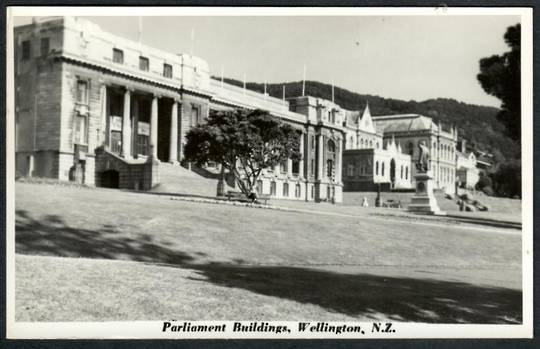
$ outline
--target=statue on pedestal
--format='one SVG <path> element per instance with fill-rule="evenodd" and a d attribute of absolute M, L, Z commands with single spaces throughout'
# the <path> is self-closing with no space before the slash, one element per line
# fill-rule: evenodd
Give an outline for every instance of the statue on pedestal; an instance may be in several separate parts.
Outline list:
<path fill-rule="evenodd" d="M 420 155 L 418 160 L 416 164 L 416 168 L 418 172 L 427 172 L 429 169 L 430 156 L 429 149 L 426 145 L 425 141 L 421 141 L 418 146 L 420 150 Z"/>
<path fill-rule="evenodd" d="M 433 192 L 434 187 L 433 180 L 433 176 L 430 170 L 430 153 L 425 141 L 421 141 L 418 145 L 420 152 L 419 157 L 415 165 L 417 172 L 414 176 L 416 184 L 416 194 L 411 198 L 411 203 L 408 207 L 409 211 L 420 213 L 429 214 L 444 215 L 445 213 L 441 211 Z"/>

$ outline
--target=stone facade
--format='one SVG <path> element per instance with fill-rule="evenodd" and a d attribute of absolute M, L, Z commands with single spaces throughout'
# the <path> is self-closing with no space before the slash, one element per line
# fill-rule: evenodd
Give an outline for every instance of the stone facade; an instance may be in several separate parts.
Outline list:
<path fill-rule="evenodd" d="M 81 181 L 89 185 L 108 186 L 135 189 L 147 189 L 156 184 L 159 176 L 159 162 L 182 163 L 186 132 L 191 128 L 204 122 L 211 110 L 224 110 L 237 108 L 264 109 L 297 129 L 301 138 L 303 159 L 294 165 L 290 160 L 278 168 L 265 170 L 261 177 L 260 190 L 282 198 L 304 200 L 341 202 L 342 198 L 341 168 L 344 136 L 343 113 L 338 106 L 330 102 L 305 96 L 286 101 L 233 86 L 210 78 L 209 66 L 203 59 L 184 54 L 173 54 L 131 41 L 103 31 L 96 25 L 84 19 L 70 17 L 38 18 L 32 24 L 15 28 L 16 58 L 16 169 L 19 175 L 39 176 Z"/>
<path fill-rule="evenodd" d="M 442 190 L 448 193 L 455 193 L 456 173 L 456 157 L 457 131 L 455 127 L 450 127 L 449 130 L 444 130 L 441 124 L 436 124 L 431 118 L 416 114 L 406 114 L 402 115 L 373 116 L 373 120 L 376 128 L 383 133 L 383 141 L 388 141 L 395 140 L 396 144 L 407 154 L 411 155 L 411 165 L 413 185 L 416 173 L 416 169 L 414 165 L 418 160 L 420 154 L 419 147 L 420 142 L 424 142 L 429 147 L 430 155 L 430 170 L 433 176 L 434 189 Z"/>
<path fill-rule="evenodd" d="M 411 156 L 403 153 L 401 146 L 392 139 L 383 144 L 383 133 L 376 129 L 368 105 L 367 105 L 362 114 L 358 112 L 348 112 L 346 124 L 347 133 L 346 148 L 343 155 L 343 175 L 344 191 L 374 191 L 380 185 L 382 190 L 412 189 L 411 176 Z"/>

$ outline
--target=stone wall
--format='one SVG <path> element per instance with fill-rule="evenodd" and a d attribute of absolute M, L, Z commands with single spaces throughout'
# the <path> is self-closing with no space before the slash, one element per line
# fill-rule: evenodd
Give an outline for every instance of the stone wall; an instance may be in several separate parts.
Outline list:
<path fill-rule="evenodd" d="M 127 161 L 101 148 L 96 149 L 95 168 L 95 182 L 96 186 L 100 187 L 104 186 L 104 173 L 108 171 L 114 171 L 118 173 L 118 188 L 122 189 L 149 190 L 159 183 L 159 161 L 154 160 L 150 157 L 145 160 L 135 160 Z"/>

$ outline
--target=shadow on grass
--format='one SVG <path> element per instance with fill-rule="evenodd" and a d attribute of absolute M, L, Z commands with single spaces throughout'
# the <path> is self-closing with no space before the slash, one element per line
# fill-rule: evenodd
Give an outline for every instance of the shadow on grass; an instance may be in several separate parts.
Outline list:
<path fill-rule="evenodd" d="M 369 274 L 344 274 L 304 268 L 229 265 L 225 264 L 211 264 L 195 267 L 203 280 L 225 287 L 245 289 L 259 294 L 291 300 L 302 303 L 317 305 L 331 311 L 355 317 L 364 317 L 376 319 L 386 318 L 396 321 L 439 323 L 521 323 L 521 292 L 509 289 L 485 287 L 481 287 L 465 283 L 425 279 L 418 279 L 399 277 L 385 277 Z"/>
<path fill-rule="evenodd" d="M 166 247 L 164 242 L 155 241 L 151 235 L 143 234 L 134 238 L 123 237 L 111 226 L 104 226 L 99 230 L 86 230 L 68 226 L 60 217 L 52 215 L 36 220 L 25 211 L 19 209 L 16 213 L 16 251 L 21 254 L 114 259 L 141 261 L 191 269 L 198 273 L 198 280 L 225 287 L 242 289 L 259 294 L 319 306 L 330 311 L 355 317 L 379 319 L 384 318 L 396 321 L 442 323 L 514 323 L 522 321 L 521 292 L 505 288 L 485 287 L 465 283 L 425 279 L 417 279 L 401 277 L 386 277 L 369 274 L 344 274 L 307 268 L 256 266 L 243 265 L 244 261 L 236 260 L 231 263 L 196 263 L 196 259 L 205 254 L 197 253 L 191 255 Z"/>
<path fill-rule="evenodd" d="M 155 241 L 154 237 L 149 234 L 140 234 L 135 237 L 126 237 L 116 230 L 114 226 L 104 225 L 100 230 L 92 230 L 81 228 L 70 227 L 58 215 L 49 215 L 39 219 L 32 218 L 25 210 L 16 210 L 16 232 L 15 236 L 17 253 L 69 257 L 117 259 L 180 265 L 193 261 L 193 257 L 185 253 L 166 247 L 167 243 Z"/>

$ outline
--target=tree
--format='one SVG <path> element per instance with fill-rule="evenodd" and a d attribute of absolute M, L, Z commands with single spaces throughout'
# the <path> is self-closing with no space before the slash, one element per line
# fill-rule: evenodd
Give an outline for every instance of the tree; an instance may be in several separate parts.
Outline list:
<path fill-rule="evenodd" d="M 300 134 L 290 125 L 282 122 L 265 111 L 259 110 L 250 111 L 242 109 L 228 111 L 214 111 L 210 114 L 207 123 L 193 128 L 186 134 L 187 142 L 184 149 L 185 159 L 200 166 L 208 162 L 214 162 L 219 163 L 231 173 L 242 192 L 247 196 L 252 192 L 263 169 L 275 166 L 289 158 L 295 161 L 301 160 L 300 145 Z"/>
<path fill-rule="evenodd" d="M 510 51 L 500 55 L 494 55 L 480 60 L 480 73 L 476 76 L 482 87 L 487 93 L 496 97 L 502 101 L 501 110 L 496 117 L 505 125 L 508 136 L 517 142 L 521 142 L 521 91 L 520 46 L 521 32 L 520 23 L 508 28 L 504 36 L 505 43 L 510 47 Z"/>

